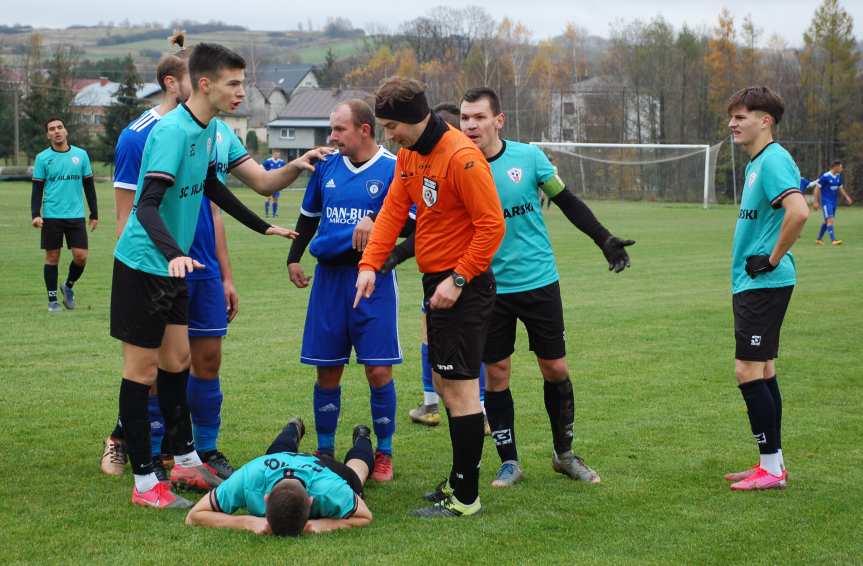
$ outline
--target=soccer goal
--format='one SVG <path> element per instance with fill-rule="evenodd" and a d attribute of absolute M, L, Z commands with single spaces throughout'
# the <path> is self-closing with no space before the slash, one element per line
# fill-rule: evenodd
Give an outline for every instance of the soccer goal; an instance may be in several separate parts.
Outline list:
<path fill-rule="evenodd" d="M 723 141 L 713 145 L 677 144 L 627 144 L 560 142 L 530 142 L 542 149 L 557 168 L 559 176 L 577 194 L 586 198 L 638 200 L 703 203 L 704 209 L 717 201 L 714 181 L 718 154 Z"/>

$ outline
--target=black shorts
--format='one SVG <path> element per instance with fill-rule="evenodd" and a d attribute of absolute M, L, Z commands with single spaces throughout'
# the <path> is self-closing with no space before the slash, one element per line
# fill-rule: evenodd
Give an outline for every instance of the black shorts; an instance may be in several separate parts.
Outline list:
<path fill-rule="evenodd" d="M 513 293 L 497 294 L 482 360 L 486 363 L 495 363 L 511 356 L 515 346 L 517 321 L 521 320 L 526 328 L 529 340 L 529 347 L 540 359 L 553 360 L 565 357 L 566 353 L 562 303 L 559 282 L 554 283 L 532 290 Z"/>
<path fill-rule="evenodd" d="M 450 309 L 434 309 L 426 308 L 426 317 L 429 351 L 429 360 L 433 370 L 446 379 L 476 379 L 479 375 L 491 314 L 495 301 L 496 287 L 493 274 L 488 271 L 475 277 L 463 289 L 458 301 Z M 451 276 L 451 272 L 443 272 L 423 275 L 424 298 L 426 307 L 438 284 L 446 278 Z"/>
<path fill-rule="evenodd" d="M 70 219 L 44 218 L 41 230 L 41 249 L 50 250 L 54 250 L 62 248 L 64 236 L 65 237 L 68 248 L 73 248 L 88 249 L 88 239 L 85 222 L 84 218 Z"/>
<path fill-rule="evenodd" d="M 321 464 L 335 473 L 340 477 L 345 480 L 354 492 L 361 498 L 363 498 L 363 485 L 355 471 L 344 463 L 338 461 L 327 455 L 322 455 L 317 458 Z"/>
<path fill-rule="evenodd" d="M 185 279 L 157 276 L 131 268 L 115 258 L 114 264 L 111 299 L 111 320 L 110 333 L 113 337 L 130 344 L 146 348 L 160 348 L 167 324 L 188 325 L 188 302 L 189 298 Z"/>
<path fill-rule="evenodd" d="M 758 289 L 733 294 L 733 306 L 736 347 L 736 359 L 747 361 L 767 361 L 778 357 L 779 343 L 781 326 L 790 301 L 794 286 Z"/>

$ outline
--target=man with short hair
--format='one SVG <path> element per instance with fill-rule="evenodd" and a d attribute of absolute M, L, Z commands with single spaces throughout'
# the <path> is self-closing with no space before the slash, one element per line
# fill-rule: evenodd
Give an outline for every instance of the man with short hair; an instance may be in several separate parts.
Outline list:
<path fill-rule="evenodd" d="M 747 470 L 726 475 L 732 490 L 741 491 L 785 488 L 787 479 L 781 444 L 782 401 L 776 375 L 775 360 L 778 355 L 781 326 L 796 282 L 796 266 L 790 249 L 801 233 L 809 213 L 808 205 L 799 189 L 800 172 L 791 155 L 773 139 L 773 130 L 782 118 L 784 107 L 782 99 L 767 87 L 757 86 L 741 89 L 731 97 L 727 106 L 734 143 L 741 145 L 750 157 L 744 176 L 745 182 L 734 236 L 732 254 L 732 296 L 736 345 L 735 372 L 739 388 L 746 404 L 751 429 L 760 453 L 759 463 Z"/>
<path fill-rule="evenodd" d="M 363 487 L 373 463 L 370 429 L 364 425 L 354 427 L 352 447 L 345 456 L 344 464 L 329 457 L 299 453 L 299 444 L 304 434 L 304 422 L 298 417 L 293 417 L 270 446 L 265 455 L 248 462 L 236 471 L 231 477 L 198 501 L 186 516 L 186 524 L 251 531 L 257 535 L 298 536 L 304 533 L 322 533 L 340 529 L 367 526 L 372 520 L 372 515 L 363 499 Z M 234 512 L 244 507 L 249 515 L 232 516 Z"/>
<path fill-rule="evenodd" d="M 832 245 L 842 245 L 843 241 L 836 238 L 835 229 L 835 217 L 838 206 L 838 196 L 841 195 L 849 206 L 854 202 L 844 188 L 844 167 L 842 161 L 834 159 L 830 170 L 821 175 L 814 185 L 813 198 L 813 208 L 822 210 L 824 221 L 821 226 L 816 241 L 816 245 L 823 245 L 823 237 L 825 232 L 829 233 Z"/>
<path fill-rule="evenodd" d="M 209 490 L 222 480 L 202 463 L 195 449 L 187 396 L 187 385 L 190 358 L 188 335 L 188 292 L 184 278 L 191 271 L 208 267 L 189 257 L 203 195 L 251 229 L 263 234 L 294 237 L 294 231 L 272 226 L 255 216 L 218 180 L 213 149 L 216 139 L 216 124 L 212 120 L 218 111 L 232 111 L 242 103 L 245 61 L 238 55 L 220 45 L 201 43 L 194 48 L 188 62 L 193 91 L 189 100 L 159 121 L 146 141 L 133 210 L 116 246 L 111 301 L 111 335 L 123 342 L 124 374 L 120 389 L 120 420 L 123 425 L 135 481 L 132 503 L 156 508 L 189 507 L 190 503 L 174 494 L 152 471 L 148 398 L 150 387 L 158 382 L 159 402 L 175 462 L 170 479 L 174 486 Z"/>
<path fill-rule="evenodd" d="M 62 312 L 57 300 L 59 259 L 64 237 L 73 255 L 66 280 L 62 288 L 64 306 L 70 310 L 76 307 L 73 286 L 83 273 L 88 255 L 88 240 L 85 226 L 83 201 L 85 195 L 90 212 L 89 225 L 91 231 L 96 229 L 98 222 L 98 210 L 92 168 L 87 152 L 82 148 L 68 144 L 68 132 L 61 118 L 51 117 L 45 123 L 46 135 L 51 145 L 36 156 L 33 169 L 31 203 L 32 227 L 41 229 L 41 248 L 45 250 L 45 261 L 43 273 L 48 296 L 48 312 L 54 314 Z"/>
<path fill-rule="evenodd" d="M 265 159 L 262 163 L 263 168 L 268 171 L 284 167 L 288 164 L 281 158 L 281 152 L 277 149 L 272 149 L 270 158 Z M 274 218 L 278 216 L 278 203 L 281 191 L 275 191 L 266 198 L 264 208 L 265 206 L 265 218 L 268 218 L 270 213 L 270 209 L 272 206 L 272 215 Z"/>
<path fill-rule="evenodd" d="M 376 481 L 389 481 L 393 478 L 392 439 L 395 431 L 396 397 L 392 366 L 403 362 L 397 328 L 398 308 L 398 288 L 394 272 L 379 276 L 374 298 L 357 309 L 351 308 L 357 265 L 393 177 L 396 157 L 375 142 L 374 112 L 365 101 L 354 99 L 340 104 L 332 111 L 330 142 L 339 152 L 322 160 L 309 180 L 296 226 L 299 235 L 292 245 L 287 262 L 290 278 L 297 288 L 307 288 L 309 280 L 299 263 L 307 245 L 311 242 L 310 252 L 318 259 L 308 305 L 300 361 L 316 367 L 313 403 L 319 453 L 332 455 L 341 406 L 341 378 L 354 348 L 358 364 L 363 364 L 370 391 L 371 414 L 377 445 L 371 478 Z"/>
<path fill-rule="evenodd" d="M 493 487 L 509 487 L 519 481 L 523 474 L 517 451 L 513 400 L 510 382 L 517 323 L 520 319 L 527 329 L 530 348 L 535 354 L 543 380 L 545 407 L 550 421 L 553 445 L 552 466 L 554 470 L 575 480 L 599 484 L 600 476 L 572 451 L 575 415 L 574 395 L 567 362 L 563 313 L 558 271 L 542 212 L 538 189 L 557 205 L 574 226 L 591 238 L 604 255 L 610 269 L 620 273 L 631 263 L 625 248 L 636 242 L 616 238 L 598 221 L 588 206 L 567 188 L 544 153 L 536 146 L 500 138 L 505 119 L 497 93 L 491 88 L 468 89 L 461 100 L 461 129 L 477 146 L 489 162 L 506 223 L 506 234 L 492 262 L 497 284 L 497 294 L 483 356 L 487 372 L 485 407 L 495 444 L 502 463 L 492 483 Z"/>
<path fill-rule="evenodd" d="M 423 277 L 424 296 L 428 306 L 427 321 L 430 360 L 435 371 L 435 383 L 448 411 L 452 446 L 452 468 L 433 505 L 416 511 L 420 517 L 453 517 L 475 515 L 481 508 L 478 489 L 479 469 L 484 438 L 483 417 L 479 399 L 478 378 L 490 310 L 494 303 L 495 285 L 490 263 L 505 231 L 503 215 L 487 162 L 472 142 L 430 111 L 423 85 L 415 80 L 396 76 L 384 80 L 376 92 L 375 115 L 386 136 L 400 145 L 394 179 L 360 263 L 354 307 L 373 296 L 378 275 L 407 219 L 412 204 L 416 205 L 415 258 Z"/>

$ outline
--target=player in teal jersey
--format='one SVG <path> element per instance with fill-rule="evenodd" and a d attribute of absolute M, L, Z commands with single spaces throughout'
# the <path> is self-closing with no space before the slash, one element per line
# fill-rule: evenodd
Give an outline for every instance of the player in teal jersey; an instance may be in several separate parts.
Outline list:
<path fill-rule="evenodd" d="M 754 490 L 784 488 L 787 478 L 781 447 L 781 427 L 782 401 L 776 376 L 775 359 L 778 355 L 780 330 L 796 280 L 796 267 L 790 248 L 800 235 L 809 213 L 808 205 L 799 189 L 800 172 L 791 155 L 773 139 L 773 129 L 780 121 L 784 112 L 784 104 L 781 98 L 766 86 L 744 88 L 731 97 L 728 104 L 729 124 L 735 143 L 743 147 L 751 159 L 745 170 L 745 180 L 732 248 L 732 284 L 734 327 L 736 343 L 735 370 L 737 381 L 746 405 L 751 428 L 760 453 L 759 463 L 748 470 L 725 475 L 733 490 Z"/>
<path fill-rule="evenodd" d="M 362 490 L 374 460 L 369 427 L 360 424 L 354 428 L 353 446 L 346 455 L 344 464 L 325 456 L 298 453 L 299 443 L 304 433 L 304 425 L 300 417 L 294 417 L 270 446 L 265 455 L 246 463 L 227 480 L 200 500 L 188 514 L 186 524 L 246 530 L 262 535 L 298 536 L 303 533 L 319 533 L 346 528 L 367 526 L 371 521 L 373 516 L 364 502 Z M 245 507 L 249 515 L 233 516 L 234 512 Z"/>
<path fill-rule="evenodd" d="M 51 145 L 36 156 L 33 170 L 31 202 L 32 226 L 41 229 L 41 246 L 45 251 L 45 261 L 43 273 L 48 295 L 48 312 L 61 313 L 57 300 L 59 254 L 64 238 L 73 255 L 69 267 L 67 279 L 62 288 L 64 306 L 69 309 L 75 309 L 73 286 L 83 273 L 88 255 L 88 240 L 85 227 L 83 199 L 85 195 L 90 212 L 89 221 L 90 231 L 95 230 L 98 223 L 98 210 L 92 169 L 88 154 L 83 148 L 68 145 L 68 133 L 62 119 L 50 118 L 46 123 L 47 137 Z"/>
<path fill-rule="evenodd" d="M 184 279 L 188 272 L 207 267 L 187 255 L 196 229 L 202 195 L 207 197 L 248 227 L 262 234 L 294 237 L 296 232 L 267 224 L 252 213 L 219 181 L 212 157 L 216 124 L 211 120 L 218 111 L 233 111 L 243 100 L 244 62 L 240 56 L 221 46 L 203 43 L 194 47 L 188 64 L 193 90 L 190 100 L 161 119 L 147 139 L 132 213 L 116 247 L 111 306 L 111 335 L 123 342 L 124 374 L 120 390 L 120 413 L 135 479 L 132 503 L 160 508 L 189 506 L 189 502 L 177 496 L 154 475 L 150 455 L 150 428 L 147 407 L 149 387 L 157 381 L 160 407 L 172 440 L 175 465 L 170 475 L 174 485 L 208 490 L 222 481 L 203 464 L 195 451 L 186 393 L 189 368 L 188 313 L 188 293 Z"/>
<path fill-rule="evenodd" d="M 496 487 L 510 487 L 523 476 L 518 459 L 514 423 L 514 404 L 509 386 L 517 320 L 522 320 L 528 332 L 530 348 L 535 354 L 543 378 L 545 405 L 550 420 L 553 444 L 552 462 L 554 470 L 573 479 L 599 483 L 599 476 L 572 451 L 573 430 L 575 414 L 574 396 L 565 354 L 564 324 L 558 271 L 543 217 L 537 187 L 559 207 L 571 222 L 594 241 L 606 257 L 610 269 L 620 273 L 631 264 L 625 247 L 635 243 L 631 240 L 621 240 L 611 235 L 584 203 L 568 190 L 543 152 L 538 147 L 499 138 L 505 119 L 496 92 L 488 88 L 474 88 L 465 93 L 461 103 L 461 129 L 479 148 L 489 161 L 506 222 L 506 235 L 492 262 L 497 285 L 496 301 L 483 356 L 487 372 L 485 407 L 494 440 L 502 463 L 492 484 Z"/>

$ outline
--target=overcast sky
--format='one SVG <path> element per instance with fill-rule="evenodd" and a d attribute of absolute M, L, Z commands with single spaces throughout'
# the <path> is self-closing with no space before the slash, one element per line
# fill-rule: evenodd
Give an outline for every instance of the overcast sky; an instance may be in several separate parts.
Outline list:
<path fill-rule="evenodd" d="M 94 24 L 100 21 L 169 22 L 176 19 L 219 20 L 261 30 L 295 30 L 299 22 L 311 21 L 316 30 L 323 26 L 328 17 L 345 16 L 358 28 L 373 23 L 395 30 L 400 23 L 424 14 L 426 9 L 418 10 L 420 3 L 388 0 L 328 0 L 324 2 L 284 0 L 215 0 L 179 2 L 175 0 L 145 0 L 138 2 L 119 2 L 115 0 L 41 0 L 37 3 L 4 1 L 0 23 L 17 23 L 41 27 L 65 27 L 72 24 Z M 440 4 L 455 7 L 479 4 L 499 19 L 505 16 L 524 22 L 538 38 L 558 35 L 566 21 L 572 21 L 595 35 L 607 37 L 610 23 L 619 18 L 649 20 L 660 14 L 677 29 L 685 23 L 695 28 L 714 26 L 721 6 L 726 6 L 740 22 L 748 12 L 764 31 L 763 41 L 773 34 L 781 35 L 791 47 L 802 45 L 802 36 L 819 4 L 820 0 L 657 0 L 602 0 L 596 1 L 574 0 L 449 0 Z M 863 0 L 840 0 L 854 19 L 856 37 L 860 40 L 863 21 Z M 425 6 L 439 5 L 434 0 Z"/>

